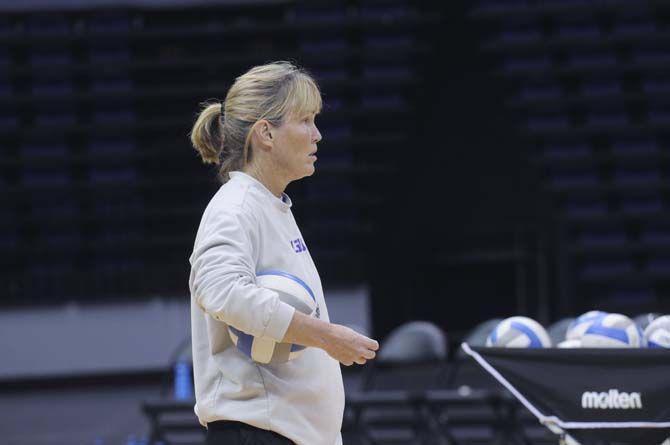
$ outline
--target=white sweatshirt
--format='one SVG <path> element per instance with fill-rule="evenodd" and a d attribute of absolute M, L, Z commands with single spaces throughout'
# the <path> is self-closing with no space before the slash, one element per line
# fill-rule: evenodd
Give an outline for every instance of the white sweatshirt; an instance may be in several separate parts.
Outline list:
<path fill-rule="evenodd" d="M 227 329 L 228 324 L 253 336 L 265 336 L 279 341 L 284 338 L 295 309 L 279 300 L 276 292 L 255 286 L 256 273 L 269 269 L 282 270 L 300 278 L 314 291 L 321 319 L 329 321 L 320 278 L 291 212 L 291 202 L 286 194 L 280 200 L 254 178 L 241 172 L 231 172 L 231 179 L 218 190 L 204 212 L 190 259 L 191 269 L 190 280 L 193 363 L 196 401 L 195 412 L 201 424 L 218 420 L 235 420 L 278 433 L 301 445 L 341 445 L 340 431 L 344 406 L 344 391 L 339 363 L 320 348 L 308 348 L 294 360 L 278 365 L 263 365 L 253 362 L 233 345 Z"/>

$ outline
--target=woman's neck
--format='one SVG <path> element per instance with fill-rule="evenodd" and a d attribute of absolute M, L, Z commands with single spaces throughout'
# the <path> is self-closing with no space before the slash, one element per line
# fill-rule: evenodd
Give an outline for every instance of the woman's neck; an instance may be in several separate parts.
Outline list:
<path fill-rule="evenodd" d="M 279 179 L 277 174 L 268 174 L 265 169 L 258 165 L 247 164 L 242 171 L 257 180 L 262 184 L 274 195 L 281 199 L 283 193 L 287 185 L 288 184 Z"/>

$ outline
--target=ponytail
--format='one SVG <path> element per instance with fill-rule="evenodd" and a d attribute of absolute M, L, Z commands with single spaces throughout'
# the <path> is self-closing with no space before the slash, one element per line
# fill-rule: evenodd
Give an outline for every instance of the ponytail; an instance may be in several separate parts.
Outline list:
<path fill-rule="evenodd" d="M 222 104 L 218 103 L 204 103 L 196 121 L 190 134 L 190 139 L 193 146 L 199 153 L 204 163 L 220 164 L 220 158 L 223 146 L 222 115 Z"/>

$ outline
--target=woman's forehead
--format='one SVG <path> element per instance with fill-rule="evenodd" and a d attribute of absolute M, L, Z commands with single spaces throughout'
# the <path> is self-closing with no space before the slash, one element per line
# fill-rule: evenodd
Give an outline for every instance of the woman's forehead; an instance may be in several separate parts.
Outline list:
<path fill-rule="evenodd" d="M 289 119 L 301 119 L 305 117 L 310 116 L 318 115 L 321 110 L 313 107 L 296 107 L 291 110 L 288 114 Z"/>

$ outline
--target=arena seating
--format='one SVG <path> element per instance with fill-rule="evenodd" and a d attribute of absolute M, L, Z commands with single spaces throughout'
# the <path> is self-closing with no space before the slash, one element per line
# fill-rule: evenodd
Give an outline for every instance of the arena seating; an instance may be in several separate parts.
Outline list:
<path fill-rule="evenodd" d="M 667 45 L 668 35 L 667 4 L 658 1 L 636 2 L 610 0 L 594 2 L 551 1 L 547 2 L 501 1 L 480 2 L 471 14 L 492 31 L 483 37 L 482 47 L 498 64 L 498 73 L 509 82 L 508 108 L 515 113 L 521 132 L 533 150 L 533 161 L 559 214 L 562 252 L 558 260 L 562 287 L 561 313 L 577 312 L 586 307 L 602 307 L 623 312 L 647 310 L 669 302 L 659 300 L 668 290 L 667 269 L 668 199 L 666 162 L 668 146 L 668 68 L 670 61 Z"/>
<path fill-rule="evenodd" d="M 295 204 L 294 213 L 323 276 L 338 284 L 362 283 L 367 273 L 370 235 L 378 223 L 374 210 L 393 197 L 383 189 L 387 179 L 397 174 L 394 159 L 382 156 L 405 143 L 412 128 L 394 123 L 414 113 L 414 100 L 432 44 L 427 34 L 439 22 L 436 13 L 406 0 L 342 2 L 270 2 L 260 11 L 244 4 L 189 7 L 51 11 L 47 14 L 25 12 L 4 14 L 0 26 L 0 104 L 0 134 L 4 140 L 0 161 L 0 192 L 7 211 L 0 222 L 0 244 L 6 252 L 2 260 L 2 304 L 56 303 L 68 299 L 90 300 L 132 298 L 146 294 L 184 295 L 188 278 L 187 261 L 201 212 L 217 186 L 215 171 L 200 164 L 186 137 L 202 99 L 221 98 L 235 77 L 255 64 L 287 58 L 312 70 L 322 88 L 326 105 L 318 123 L 324 136 L 319 153 L 319 173 L 310 181 L 288 187 Z"/>

